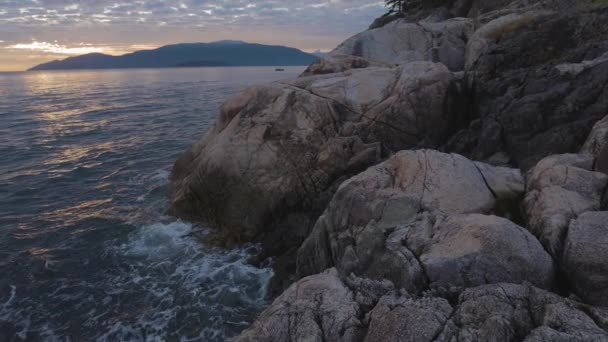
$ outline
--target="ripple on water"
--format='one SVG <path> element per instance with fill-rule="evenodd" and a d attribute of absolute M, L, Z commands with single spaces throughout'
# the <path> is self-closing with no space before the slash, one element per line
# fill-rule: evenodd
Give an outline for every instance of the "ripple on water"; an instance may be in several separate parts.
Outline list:
<path fill-rule="evenodd" d="M 212 126 L 222 100 L 251 84 L 265 83 L 301 73 L 302 67 L 278 75 L 273 68 L 204 69 L 61 72 L 0 75 L 0 153 L 3 157 L 0 166 L 0 330 L 0 341 L 178 341 L 221 341 L 240 332 L 265 305 L 265 293 L 272 274 L 272 269 L 252 267 L 247 261 L 255 247 L 221 251 L 199 243 L 206 230 L 164 216 L 169 204 L 168 171 L 175 159 Z"/>
<path fill-rule="evenodd" d="M 225 251 L 206 248 L 194 237 L 195 231 L 192 225 L 181 222 L 170 222 L 145 226 L 133 233 L 125 243 L 112 249 L 112 254 L 130 261 L 130 265 L 138 265 L 129 272 L 117 275 L 109 281 L 116 286 L 112 292 L 104 301 L 109 304 L 114 303 L 120 305 L 121 298 L 132 293 L 144 294 L 141 304 L 146 306 L 146 310 L 137 310 L 134 316 L 119 320 L 113 319 L 103 323 L 107 330 L 98 337 L 98 341 L 112 341 L 145 337 L 149 340 L 164 340 L 167 336 L 220 341 L 244 328 L 258 310 L 264 305 L 267 288 L 273 274 L 271 269 L 259 269 L 247 263 L 252 250 L 240 249 Z"/>

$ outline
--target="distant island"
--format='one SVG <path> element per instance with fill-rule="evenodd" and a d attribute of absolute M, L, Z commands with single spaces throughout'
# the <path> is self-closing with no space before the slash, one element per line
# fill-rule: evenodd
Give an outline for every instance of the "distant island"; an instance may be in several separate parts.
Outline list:
<path fill-rule="evenodd" d="M 137 68 L 199 67 L 234 66 L 293 66 L 308 65 L 316 60 L 317 56 L 309 54 L 297 49 L 283 46 L 274 46 L 250 43 L 239 41 L 220 41 L 208 43 L 189 43 L 169 45 L 152 50 L 142 50 L 120 56 L 115 56 L 98 53 L 93 53 L 50 62 L 38 65 L 27 71 L 48 70 L 108 69 Z"/>

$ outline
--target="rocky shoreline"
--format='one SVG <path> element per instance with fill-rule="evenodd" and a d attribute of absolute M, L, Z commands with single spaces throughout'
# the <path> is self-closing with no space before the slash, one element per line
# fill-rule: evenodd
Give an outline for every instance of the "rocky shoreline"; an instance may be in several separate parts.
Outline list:
<path fill-rule="evenodd" d="M 223 104 L 214 128 L 177 161 L 172 173 L 172 213 L 185 219 L 207 221 L 217 228 L 219 241 L 228 245 L 254 241 L 263 244 L 266 256 L 276 257 L 276 294 L 286 289 L 236 341 L 573 341 L 608 341 L 608 6 L 592 1 L 496 1 L 472 10 L 473 1 L 455 1 L 444 8 L 420 9 L 413 16 L 378 19 L 371 29 L 350 38 L 325 57 L 314 63 L 297 79 L 253 87 Z"/>

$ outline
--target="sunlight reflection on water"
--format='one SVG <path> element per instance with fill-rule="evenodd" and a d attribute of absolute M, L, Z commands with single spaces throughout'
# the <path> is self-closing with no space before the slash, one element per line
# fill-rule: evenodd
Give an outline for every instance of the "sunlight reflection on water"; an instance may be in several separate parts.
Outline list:
<path fill-rule="evenodd" d="M 206 229 L 167 217 L 169 171 L 174 160 L 212 125 L 221 101 L 247 86 L 297 75 L 303 68 L 287 68 L 285 73 L 276 74 L 273 68 L 219 68 L 198 69 L 44 72 L 0 74 L 0 150 L 3 160 L 0 164 L 0 275 L 0 339 L 79 341 L 136 341 L 178 339 L 221 341 L 243 329 L 265 303 L 263 294 L 272 274 L 272 270 L 253 267 L 246 262 L 254 246 L 225 252 L 201 245 L 197 239 Z"/>

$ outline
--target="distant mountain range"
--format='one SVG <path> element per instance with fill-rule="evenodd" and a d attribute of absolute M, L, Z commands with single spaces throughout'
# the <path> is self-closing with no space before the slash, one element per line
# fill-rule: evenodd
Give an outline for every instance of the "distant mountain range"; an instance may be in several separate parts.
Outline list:
<path fill-rule="evenodd" d="M 114 56 L 97 53 L 93 53 L 50 62 L 38 65 L 28 70 L 62 70 L 140 68 L 194 67 L 215 66 L 288 66 L 307 65 L 315 61 L 319 57 L 291 47 L 262 45 L 237 41 L 219 41 L 210 43 L 189 43 L 163 46 L 157 49 L 138 51 L 120 56 Z"/>

